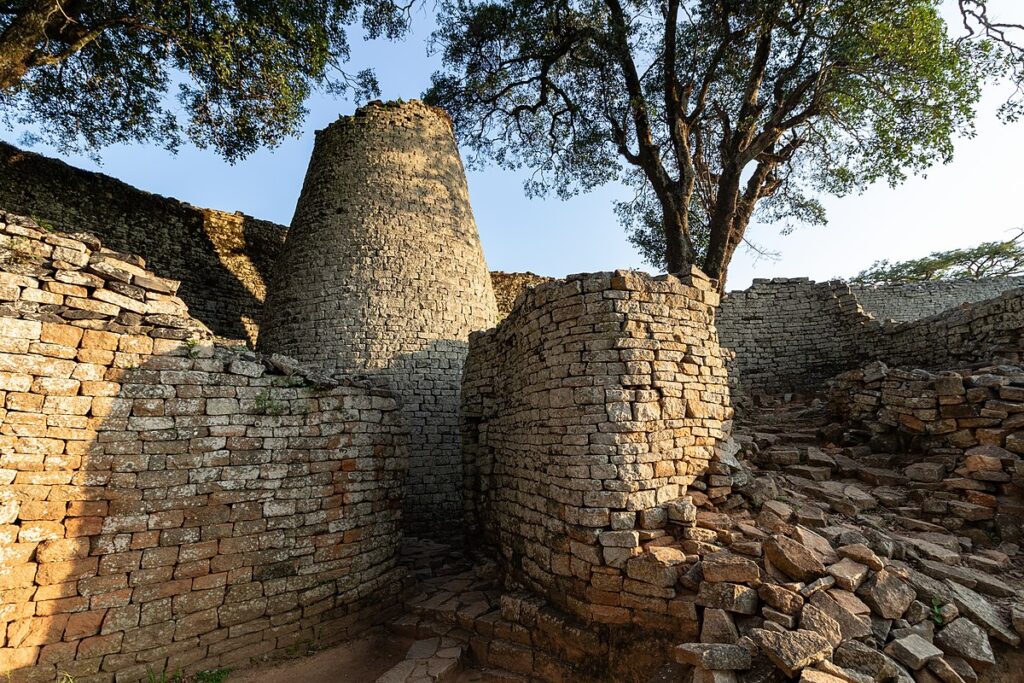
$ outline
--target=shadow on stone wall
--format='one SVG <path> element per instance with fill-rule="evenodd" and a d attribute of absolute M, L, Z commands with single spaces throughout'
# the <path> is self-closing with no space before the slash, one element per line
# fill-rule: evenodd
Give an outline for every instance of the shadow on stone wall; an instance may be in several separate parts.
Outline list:
<path fill-rule="evenodd" d="M 108 176 L 77 169 L 64 163 L 0 142 L 0 208 L 31 217 L 41 224 L 63 232 L 87 231 L 96 235 L 111 249 L 145 256 L 148 267 L 160 276 L 182 281 L 181 294 L 193 314 L 219 336 L 255 340 L 270 271 L 284 241 L 286 227 L 240 214 L 198 208 L 180 201 L 142 191 Z"/>
<path fill-rule="evenodd" d="M 322 392 L 296 383 L 295 378 L 264 375 L 263 365 L 208 346 L 57 325 L 7 319 L 4 332 L 41 330 L 39 344 L 77 348 L 83 360 L 22 356 L 22 376 L 5 367 L 6 409 L 0 428 L 6 496 L 0 497 L 1 526 L 0 613 L 0 674 L 9 673 L 11 683 L 59 680 L 66 673 L 79 683 L 146 680 L 149 675 L 243 666 L 254 658 L 286 650 L 293 653 L 336 643 L 397 612 L 402 574 L 396 563 L 400 524 L 402 457 L 396 444 L 395 402 L 386 391 L 350 386 Z M 12 377 L 30 377 L 32 383 L 11 392 Z M 85 379 L 98 365 L 106 368 L 101 378 Z M 154 343 L 167 350 L 151 356 Z"/>
<path fill-rule="evenodd" d="M 214 346 L 168 283 L 91 240 L 83 242 L 34 229 L 27 221 L 0 214 L 0 512 L 0 676 L 10 673 L 10 681 L 53 681 L 66 672 L 78 683 L 145 680 L 149 674 L 240 665 L 266 654 L 332 644 L 395 614 L 405 573 L 397 565 L 406 441 L 392 393 L 365 379 L 316 377 L 288 359 L 259 357 L 239 347 Z"/>
<path fill-rule="evenodd" d="M 405 489 L 402 498 L 404 531 L 407 535 L 439 539 L 457 544 L 461 542 L 464 530 L 462 452 L 460 430 L 461 402 L 461 381 L 469 344 L 465 340 L 434 340 L 419 352 L 397 355 L 387 371 L 380 371 L 400 400 L 399 409 L 402 424 L 407 427 L 409 463 Z"/>

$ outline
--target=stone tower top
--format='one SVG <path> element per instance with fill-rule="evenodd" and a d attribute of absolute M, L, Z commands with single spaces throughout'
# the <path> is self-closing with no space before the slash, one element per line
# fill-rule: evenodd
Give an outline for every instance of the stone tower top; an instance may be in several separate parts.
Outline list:
<path fill-rule="evenodd" d="M 356 109 L 355 113 L 351 115 L 341 115 L 333 122 L 323 129 L 316 131 L 317 136 L 336 127 L 350 125 L 360 118 L 378 116 L 388 117 L 399 112 L 410 113 L 419 111 L 422 115 L 433 115 L 445 122 L 454 138 L 454 125 L 449 113 L 442 108 L 430 105 L 419 99 L 384 101 L 380 100 L 373 100 Z"/>

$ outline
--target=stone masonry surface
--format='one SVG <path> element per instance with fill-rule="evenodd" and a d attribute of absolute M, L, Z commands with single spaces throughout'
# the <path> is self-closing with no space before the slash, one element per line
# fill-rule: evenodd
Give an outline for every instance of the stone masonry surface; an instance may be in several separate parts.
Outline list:
<path fill-rule="evenodd" d="M 866 312 L 879 320 L 912 321 L 928 317 L 965 303 L 972 303 L 996 297 L 1006 291 L 1024 286 L 1024 277 L 990 277 L 989 278 L 890 285 L 850 285 L 851 291 Z"/>
<path fill-rule="evenodd" d="M 353 370 L 384 376 L 400 398 L 403 420 L 410 435 L 408 482 L 404 499 L 406 532 L 415 535 L 452 537 L 460 532 L 450 521 L 461 516 L 459 387 L 470 331 L 491 327 L 497 318 L 493 293 L 469 203 L 465 177 L 447 114 L 416 101 L 404 104 L 371 103 L 351 117 L 344 117 L 319 133 L 293 223 L 268 296 L 259 348 L 293 356 L 324 371 Z"/>
<path fill-rule="evenodd" d="M 97 235 L 108 247 L 144 256 L 156 275 L 181 281 L 180 295 L 194 315 L 220 336 L 255 340 L 265 292 L 265 280 L 286 236 L 283 226 L 241 214 L 199 208 L 177 200 L 145 192 L 110 177 L 78 169 L 57 160 L 21 150 L 0 141 L 0 208 L 34 218 L 52 229 L 71 232 L 86 231 Z"/>
<path fill-rule="evenodd" d="M 151 675 L 242 665 L 261 656 L 336 642 L 394 613 L 406 574 L 397 564 L 405 441 L 395 400 L 387 389 L 354 380 L 327 380 L 280 356 L 262 357 L 238 347 L 216 346 L 175 293 L 179 283 L 152 275 L 140 258 L 110 251 L 89 235 L 60 236 L 37 229 L 32 221 L 0 213 L 0 589 L 0 673 L 13 681 L 53 681 L 66 674 L 78 683 L 146 680 Z"/>
<path fill-rule="evenodd" d="M 734 352 L 736 357 L 729 369 L 744 391 L 772 393 L 815 386 L 860 360 L 861 340 L 873 320 L 863 312 L 848 286 L 840 282 L 814 283 L 805 278 L 756 280 L 752 287 L 744 291 L 730 293 L 723 298 L 717 322 L 722 345 Z"/>
<path fill-rule="evenodd" d="M 743 390 L 766 393 L 818 388 L 828 378 L 873 359 L 911 367 L 941 367 L 963 361 L 983 360 L 996 355 L 1021 351 L 1021 329 L 1024 324 L 1024 290 L 1003 288 L 1002 284 L 1016 281 L 1010 277 L 985 287 L 984 282 L 966 283 L 959 290 L 954 283 L 933 283 L 939 292 L 954 291 L 961 297 L 965 291 L 981 295 L 997 290 L 996 297 L 965 305 L 954 299 L 954 306 L 929 317 L 902 322 L 879 320 L 866 313 L 850 286 L 843 282 L 815 283 L 804 278 L 759 280 L 749 289 L 724 296 L 717 321 L 723 345 L 736 353 L 730 370 Z"/>
<path fill-rule="evenodd" d="M 670 629 L 694 626 L 694 601 L 677 597 L 674 578 L 654 587 L 635 578 L 646 570 L 641 544 L 665 537 L 668 524 L 692 524 L 697 509 L 685 495 L 689 486 L 703 479 L 729 427 L 731 415 L 725 370 L 713 322 L 718 296 L 699 270 L 682 279 L 622 271 L 574 276 L 530 289 L 498 328 L 472 336 L 463 389 L 467 523 L 468 536 L 497 546 L 509 577 L 589 622 L 636 623 Z M 666 548 L 653 553 L 683 556 L 679 550 Z"/>

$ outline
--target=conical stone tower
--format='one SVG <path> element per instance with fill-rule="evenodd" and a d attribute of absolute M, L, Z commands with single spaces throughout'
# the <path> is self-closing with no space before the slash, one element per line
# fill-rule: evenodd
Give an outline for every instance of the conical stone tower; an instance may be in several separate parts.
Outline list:
<path fill-rule="evenodd" d="M 417 101 L 405 103 L 371 103 L 319 132 L 296 211 L 267 297 L 259 341 L 260 350 L 287 354 L 330 373 L 355 372 L 384 376 L 402 401 L 405 426 L 409 432 L 409 463 L 403 517 L 406 534 L 442 539 L 455 538 L 461 531 L 461 442 L 459 428 L 460 384 L 469 333 L 496 324 L 496 304 L 469 201 L 465 175 L 447 113 Z"/>

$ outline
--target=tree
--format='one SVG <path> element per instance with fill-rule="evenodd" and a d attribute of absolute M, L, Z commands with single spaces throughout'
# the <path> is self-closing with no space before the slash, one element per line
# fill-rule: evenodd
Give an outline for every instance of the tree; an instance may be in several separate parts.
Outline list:
<path fill-rule="evenodd" d="M 992 42 L 1001 50 L 1010 81 L 1015 87 L 1001 108 L 1001 113 L 1007 120 L 1016 121 L 1024 114 L 1024 23 L 1006 21 L 989 14 L 988 0 L 957 0 L 965 34 L 960 40 L 984 39 Z"/>
<path fill-rule="evenodd" d="M 305 113 L 303 103 L 314 88 L 322 87 L 337 92 L 352 88 L 363 98 L 377 93 L 372 73 L 347 74 L 340 69 L 350 52 L 344 27 L 360 19 L 369 36 L 396 36 L 406 29 L 406 10 L 387 0 L 312 0 L 308 2 L 275 2 L 271 0 L 110 0 L 0 0 L 0 107 L 8 123 L 36 124 L 42 132 L 38 136 L 66 150 L 95 150 L 111 143 L 153 140 L 173 148 L 186 136 L 200 147 L 212 147 L 232 162 L 263 145 L 275 145 L 285 136 L 296 133 Z M 177 114 L 172 89 L 182 110 Z"/>
<path fill-rule="evenodd" d="M 985 242 L 973 247 L 934 252 L 923 258 L 894 263 L 884 260 L 875 261 L 871 267 L 859 273 L 850 281 L 865 284 L 896 284 L 942 280 L 974 279 L 984 277 L 1000 277 L 1024 275 L 1024 230 L 1020 230 L 1010 240 Z"/>
<path fill-rule="evenodd" d="M 664 246 L 660 261 L 672 272 L 697 264 L 723 288 L 729 263 L 757 209 L 762 220 L 821 223 L 826 220 L 817 193 L 845 194 L 882 179 L 894 184 L 952 155 L 954 137 L 971 133 L 981 77 L 1000 69 L 991 42 L 952 40 L 933 0 L 483 0 L 444 0 L 435 41 L 443 53 L 445 71 L 435 74 L 426 99 L 449 110 L 475 164 L 489 159 L 509 168 L 525 166 L 535 170 L 526 187 L 529 194 L 554 190 L 564 197 L 619 179 L 633 186 L 635 197 L 617 208 L 636 240 Z"/>

